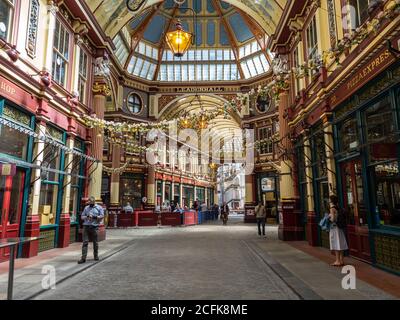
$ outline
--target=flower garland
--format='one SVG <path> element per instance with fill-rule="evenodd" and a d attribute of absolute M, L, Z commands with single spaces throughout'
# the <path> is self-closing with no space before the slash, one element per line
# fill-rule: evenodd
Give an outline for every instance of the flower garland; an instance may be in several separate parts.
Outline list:
<path fill-rule="evenodd" d="M 128 160 L 124 165 L 118 168 L 111 168 L 104 165 L 103 165 L 102 169 L 107 173 L 112 174 L 122 174 L 127 168 L 131 162 L 131 160 Z"/>

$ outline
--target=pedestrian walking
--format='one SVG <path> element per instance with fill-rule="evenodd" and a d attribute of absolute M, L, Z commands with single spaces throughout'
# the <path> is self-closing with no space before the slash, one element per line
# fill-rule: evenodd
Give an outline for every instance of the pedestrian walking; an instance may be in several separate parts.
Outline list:
<path fill-rule="evenodd" d="M 258 230 L 258 234 L 261 238 L 261 234 L 265 239 L 266 237 L 265 231 L 266 215 L 266 210 L 264 206 L 261 201 L 260 201 L 256 207 L 255 210 L 257 224 Z M 262 227 L 262 234 L 261 231 L 261 225 Z"/>
<path fill-rule="evenodd" d="M 221 208 L 221 218 L 223 222 L 223 225 L 227 225 L 229 213 L 229 206 L 225 203 L 227 202 L 223 202 L 223 206 Z"/>
<path fill-rule="evenodd" d="M 90 237 L 92 238 L 93 246 L 94 260 L 99 260 L 98 251 L 98 228 L 101 222 L 104 217 L 104 211 L 102 207 L 96 203 L 95 198 L 92 196 L 90 196 L 88 205 L 84 209 L 82 213 L 81 218 L 83 222 L 83 235 L 82 254 L 81 259 L 78 261 L 78 265 L 86 262 L 88 248 L 89 238 Z"/>

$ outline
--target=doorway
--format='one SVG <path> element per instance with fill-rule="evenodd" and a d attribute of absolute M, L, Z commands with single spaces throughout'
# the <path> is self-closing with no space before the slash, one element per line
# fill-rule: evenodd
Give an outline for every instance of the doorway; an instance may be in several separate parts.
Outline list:
<path fill-rule="evenodd" d="M 24 187 L 25 177 L 25 171 L 21 169 L 17 169 L 15 176 L 0 176 L 0 204 L 1 208 L 0 215 L 0 239 L 15 237 L 19 237 L 20 226 L 20 222 L 23 204 Z M 0 249 L 0 261 L 4 261 L 8 259 L 9 255 L 9 248 L 4 249 Z"/>
<path fill-rule="evenodd" d="M 342 184 L 343 188 L 342 192 L 343 198 L 343 205 L 348 215 L 347 234 L 349 250 L 351 255 L 360 259 L 370 262 L 371 260 L 369 237 L 369 231 L 367 221 L 367 212 L 364 199 L 362 175 L 361 160 L 357 159 L 346 162 L 341 165 Z"/>

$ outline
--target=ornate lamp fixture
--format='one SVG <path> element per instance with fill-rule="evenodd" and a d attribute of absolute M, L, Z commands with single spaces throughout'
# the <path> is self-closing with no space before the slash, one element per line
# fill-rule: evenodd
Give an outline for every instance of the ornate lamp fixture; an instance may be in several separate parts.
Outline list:
<path fill-rule="evenodd" d="M 165 38 L 166 42 L 173 53 L 175 57 L 182 57 L 186 52 L 189 48 L 190 44 L 192 44 L 193 43 L 194 35 L 191 33 L 184 30 L 180 21 L 179 19 L 176 24 L 176 30 L 174 31 L 167 32 Z"/>

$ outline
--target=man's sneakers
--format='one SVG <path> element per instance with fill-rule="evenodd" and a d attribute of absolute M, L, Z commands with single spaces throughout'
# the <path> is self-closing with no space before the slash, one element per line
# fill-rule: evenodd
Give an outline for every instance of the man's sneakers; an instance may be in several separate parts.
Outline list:
<path fill-rule="evenodd" d="M 95 256 L 94 259 L 95 261 L 99 261 L 99 257 L 97 256 Z"/>

